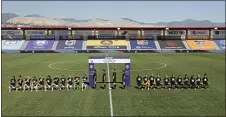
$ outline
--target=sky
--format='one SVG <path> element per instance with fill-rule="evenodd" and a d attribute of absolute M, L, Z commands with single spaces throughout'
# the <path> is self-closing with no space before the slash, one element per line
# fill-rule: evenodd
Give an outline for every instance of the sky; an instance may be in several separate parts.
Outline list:
<path fill-rule="evenodd" d="M 209 20 L 215 22 L 225 22 L 225 1 L 2 1 L 2 13 L 15 13 L 22 16 L 33 14 L 37 14 L 43 16 L 53 18 L 74 18 L 78 20 L 94 19 L 98 18 L 111 20 L 112 19 L 127 18 L 132 19 L 136 21 L 148 23 L 166 22 L 173 21 L 181 21 L 186 19 L 203 20 Z"/>

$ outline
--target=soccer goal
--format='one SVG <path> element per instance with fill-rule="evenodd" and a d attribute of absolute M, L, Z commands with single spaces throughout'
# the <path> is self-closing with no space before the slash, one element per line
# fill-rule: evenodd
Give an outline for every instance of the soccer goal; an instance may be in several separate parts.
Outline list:
<path fill-rule="evenodd" d="M 103 56 L 91 56 L 93 57 L 89 57 L 88 64 L 89 62 L 89 85 L 90 87 L 94 87 L 94 83 L 93 74 L 94 76 L 95 63 L 107 64 L 108 69 L 107 71 L 107 75 L 108 73 L 107 77 L 109 77 L 109 64 L 113 63 L 124 64 L 125 76 L 125 84 L 127 87 L 130 86 L 130 57 L 116 56 L 107 56 L 109 57 Z"/>

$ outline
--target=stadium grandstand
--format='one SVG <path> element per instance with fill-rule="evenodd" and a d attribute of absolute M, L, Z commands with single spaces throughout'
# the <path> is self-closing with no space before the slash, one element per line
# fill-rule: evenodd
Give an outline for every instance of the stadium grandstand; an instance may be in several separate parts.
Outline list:
<path fill-rule="evenodd" d="M 135 52 L 192 52 L 196 51 L 209 52 L 225 52 L 225 27 L 81 27 L 47 26 L 2 26 L 2 52 L 6 53 L 9 52 L 22 52 L 20 53 L 27 52 L 77 52 L 75 53 L 84 52 L 94 52 L 110 50 L 112 51 Z"/>

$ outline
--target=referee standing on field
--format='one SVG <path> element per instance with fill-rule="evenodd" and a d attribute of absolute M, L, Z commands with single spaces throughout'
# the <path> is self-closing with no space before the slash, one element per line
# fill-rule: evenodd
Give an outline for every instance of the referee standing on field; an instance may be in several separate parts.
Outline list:
<path fill-rule="evenodd" d="M 116 89 L 116 71 L 117 70 L 113 69 L 113 77 L 114 89 Z"/>
<path fill-rule="evenodd" d="M 94 83 L 94 89 L 96 89 L 96 84 L 97 76 L 96 69 L 94 69 L 94 73 L 93 77 Z"/>

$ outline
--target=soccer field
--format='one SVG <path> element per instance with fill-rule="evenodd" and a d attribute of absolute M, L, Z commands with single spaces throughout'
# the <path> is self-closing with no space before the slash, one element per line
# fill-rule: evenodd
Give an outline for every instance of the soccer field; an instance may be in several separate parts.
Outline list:
<path fill-rule="evenodd" d="M 121 84 L 117 84 L 117 90 L 104 90 L 99 87 L 104 85 L 102 84 L 97 84 L 97 89 L 95 90 L 91 89 L 74 91 L 72 90 L 67 92 L 63 91 L 45 91 L 32 92 L 28 91 L 24 92 L 8 92 L 9 78 L 14 75 L 17 77 L 20 74 L 25 77 L 26 75 L 39 77 L 41 75 L 47 76 L 48 75 L 54 76 L 83 75 L 84 73 L 88 74 L 88 56 L 105 56 L 105 53 L 98 54 L 2 54 L 2 115 L 5 116 L 84 116 L 110 116 L 112 111 L 114 116 L 136 116 L 140 115 L 147 116 L 180 116 L 184 115 L 188 116 L 225 116 L 225 53 L 196 53 L 192 54 L 178 53 L 171 54 L 161 53 L 138 54 L 110 53 L 107 55 L 112 56 L 131 56 L 131 86 L 125 90 L 120 89 Z M 184 77 L 184 74 L 194 75 L 207 73 L 209 78 L 210 86 L 210 90 L 193 90 L 189 89 L 165 90 L 139 90 L 135 88 L 136 84 L 136 77 L 139 72 L 142 75 L 154 73 L 162 76 L 174 74 L 176 75 L 180 74 Z M 121 82 L 121 71 L 124 67 L 124 64 L 109 64 L 110 72 L 111 77 L 113 68 L 116 68 L 117 72 L 117 80 Z M 107 64 L 95 64 L 98 74 L 98 80 L 101 81 L 102 69 L 107 69 Z M 110 91 L 112 95 L 108 95 Z"/>

